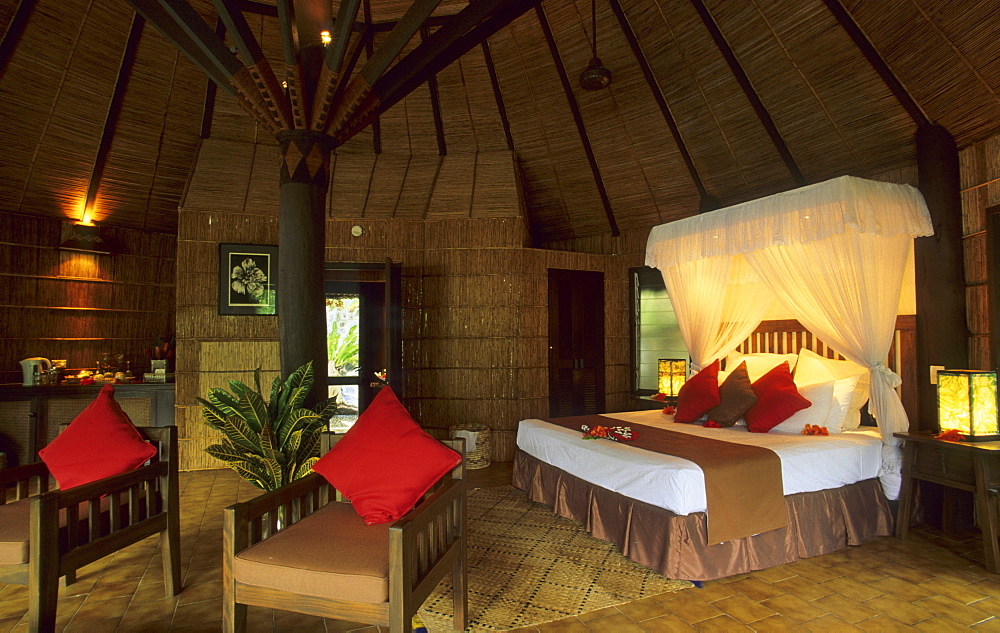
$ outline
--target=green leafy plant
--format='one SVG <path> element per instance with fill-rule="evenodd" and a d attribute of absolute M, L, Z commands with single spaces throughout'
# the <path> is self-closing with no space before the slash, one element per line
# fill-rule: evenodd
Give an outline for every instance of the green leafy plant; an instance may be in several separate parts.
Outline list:
<path fill-rule="evenodd" d="M 265 400 L 261 387 L 259 366 L 254 372 L 255 390 L 238 380 L 229 381 L 230 392 L 220 388 L 212 388 L 205 399 L 200 398 L 203 419 L 208 425 L 224 433 L 221 443 L 208 446 L 206 452 L 225 463 L 252 484 L 266 491 L 274 490 L 309 473 L 318 458 L 320 434 L 326 427 L 330 417 L 336 410 L 336 399 L 327 399 L 312 409 L 301 406 L 313 386 L 313 371 L 311 362 L 297 369 L 283 381 L 279 376 L 275 378 L 271 387 L 269 400 Z"/>

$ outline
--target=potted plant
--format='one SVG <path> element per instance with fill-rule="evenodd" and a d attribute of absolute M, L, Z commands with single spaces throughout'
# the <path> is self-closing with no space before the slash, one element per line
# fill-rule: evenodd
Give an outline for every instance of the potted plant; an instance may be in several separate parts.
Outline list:
<path fill-rule="evenodd" d="M 266 491 L 274 490 L 309 473 L 318 456 L 320 434 L 327 426 L 330 417 L 336 410 L 336 399 L 327 399 L 311 409 L 302 405 L 313 384 L 313 371 L 311 362 L 300 367 L 284 380 L 277 376 L 272 383 L 269 400 L 265 400 L 261 387 L 259 366 L 254 372 L 255 390 L 240 381 L 229 381 L 230 392 L 220 388 L 212 388 L 205 399 L 197 398 L 203 406 L 202 415 L 206 423 L 224 434 L 221 443 L 208 446 L 206 452 L 221 460 L 252 484 Z"/>

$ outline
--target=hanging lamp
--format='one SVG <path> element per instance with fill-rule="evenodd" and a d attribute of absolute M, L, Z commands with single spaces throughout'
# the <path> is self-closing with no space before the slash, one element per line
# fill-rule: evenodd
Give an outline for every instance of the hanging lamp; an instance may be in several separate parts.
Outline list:
<path fill-rule="evenodd" d="M 596 0 L 592 0 L 592 57 L 587 68 L 580 75 L 580 86 L 586 90 L 595 91 L 606 88 L 611 83 L 612 77 L 611 71 L 604 67 L 600 59 L 597 55 L 596 10 Z"/>

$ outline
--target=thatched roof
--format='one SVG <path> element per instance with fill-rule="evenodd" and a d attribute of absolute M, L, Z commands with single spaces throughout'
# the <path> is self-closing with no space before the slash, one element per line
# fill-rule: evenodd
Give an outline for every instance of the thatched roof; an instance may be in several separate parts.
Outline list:
<path fill-rule="evenodd" d="M 946 127 L 961 148 L 1000 132 L 1000 7 L 996 1 L 910 0 L 598 0 L 597 5 L 597 53 L 615 77 L 608 90 L 583 91 L 576 78 L 590 60 L 591 3 L 586 0 L 545 0 L 465 54 L 380 115 L 377 133 L 370 125 L 338 148 L 338 154 L 382 154 L 380 165 L 410 166 L 437 155 L 513 150 L 518 159 L 532 230 L 543 242 L 573 238 L 653 225 L 693 214 L 709 195 L 726 205 L 844 174 L 871 176 L 915 163 L 914 135 L 920 119 Z M 78 219 L 89 187 L 92 191 L 96 219 L 112 225 L 175 232 L 177 208 L 203 133 L 222 139 L 274 141 L 223 89 L 207 101 L 207 77 L 150 23 L 135 25 L 133 7 L 124 0 L 1 0 L 0 11 L 0 210 Z M 286 75 L 280 30 L 273 3 L 242 2 L 244 16 L 278 78 Z M 371 2 L 375 50 L 411 3 L 394 0 Z M 436 8 L 423 36 L 428 37 L 468 4 L 446 0 Z M 211 27 L 216 26 L 216 11 L 208 0 L 192 2 Z M 569 79 L 572 102 L 560 78 L 560 63 Z M 413 51 L 422 39 L 419 32 L 402 52 Z"/>

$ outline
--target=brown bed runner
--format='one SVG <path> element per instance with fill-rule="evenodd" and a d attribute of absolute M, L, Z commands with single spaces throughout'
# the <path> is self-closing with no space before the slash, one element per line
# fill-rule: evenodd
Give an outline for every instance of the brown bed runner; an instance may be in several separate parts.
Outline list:
<path fill-rule="evenodd" d="M 704 474 L 706 490 L 708 544 L 713 545 L 787 526 L 787 515 L 783 492 L 780 457 L 769 449 L 702 437 L 624 421 L 599 415 L 586 415 L 556 418 L 541 418 L 544 422 L 579 431 L 582 426 L 631 426 L 636 438 L 624 444 L 689 460 L 699 466 Z M 605 440 L 583 440 L 581 430 L 581 441 L 609 441 Z"/>

